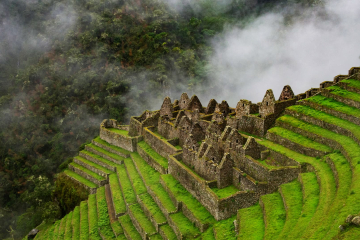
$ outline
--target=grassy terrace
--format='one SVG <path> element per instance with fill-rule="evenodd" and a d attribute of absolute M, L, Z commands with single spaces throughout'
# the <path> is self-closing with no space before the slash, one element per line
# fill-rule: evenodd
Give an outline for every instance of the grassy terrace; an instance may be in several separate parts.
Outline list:
<path fill-rule="evenodd" d="M 303 198 L 303 203 L 301 215 L 297 223 L 294 227 L 292 231 L 288 236 L 289 239 L 298 239 L 306 230 L 313 216 L 316 211 L 319 201 L 319 193 L 320 191 L 316 176 L 316 174 L 312 172 L 306 173 L 301 173 L 302 184 Z"/>
<path fill-rule="evenodd" d="M 240 220 L 240 226 L 239 235 L 238 239 L 243 239 L 262 240 L 264 237 L 265 226 L 263 218 L 263 214 L 262 209 L 259 204 L 257 204 L 248 208 L 240 209 L 238 213 Z"/>
<path fill-rule="evenodd" d="M 120 183 L 126 203 L 130 204 L 132 203 L 136 203 L 136 196 L 131 184 L 131 183 L 127 175 L 126 170 L 124 165 L 120 165 L 117 169 L 118 171 L 118 177 L 120 181 Z"/>
<path fill-rule="evenodd" d="M 102 148 L 95 145 L 91 143 L 86 145 L 91 148 L 108 156 L 111 158 L 121 162 L 125 159 L 124 158 L 118 155 L 105 150 Z"/>
<path fill-rule="evenodd" d="M 67 214 L 61 221 L 60 225 L 59 226 L 58 239 L 64 239 L 65 234 L 66 224 L 68 216 Z"/>
<path fill-rule="evenodd" d="M 193 214 L 201 223 L 206 224 L 206 223 L 211 224 L 215 222 L 214 218 L 203 205 L 192 196 L 172 175 L 168 174 L 164 175 L 161 175 L 161 178 L 177 200 L 183 202 L 183 205 L 186 205 L 188 208 Z"/>
<path fill-rule="evenodd" d="M 172 240 L 177 240 L 176 234 L 174 232 L 171 227 L 167 224 L 165 225 L 160 226 L 160 228 L 164 233 L 167 238 L 167 239 Z"/>
<path fill-rule="evenodd" d="M 293 182 L 281 185 L 281 189 L 285 203 L 287 207 L 286 212 L 286 221 L 283 229 L 279 237 L 279 239 L 287 239 L 288 234 L 292 231 L 298 220 L 300 218 L 303 204 L 303 199 L 301 185 L 297 180 L 293 181 Z"/>
<path fill-rule="evenodd" d="M 264 214 L 265 214 L 264 218 L 266 219 L 264 240 L 265 239 L 271 239 L 269 240 L 276 239 L 278 237 L 285 224 L 286 214 L 281 196 L 278 192 L 275 193 L 261 196 L 261 201 L 263 202 L 264 206 Z"/>
<path fill-rule="evenodd" d="M 319 151 L 326 152 L 331 152 L 334 150 L 333 149 L 327 146 L 312 140 L 300 134 L 295 133 L 292 131 L 279 127 L 274 127 L 267 131 L 274 134 L 275 134 L 281 137 L 289 140 L 293 142 L 308 148 L 311 148 Z"/>
<path fill-rule="evenodd" d="M 111 166 L 116 167 L 120 165 L 118 164 L 117 164 L 102 157 L 86 150 L 82 150 L 81 152 L 91 157 L 96 159 L 101 162 L 109 166 Z"/>
<path fill-rule="evenodd" d="M 68 165 L 74 166 L 73 167 L 78 169 L 94 178 L 100 181 L 105 180 L 105 178 L 95 173 L 80 165 L 73 162 Z"/>
<path fill-rule="evenodd" d="M 234 216 L 227 219 L 215 223 L 213 228 L 216 233 L 216 236 L 215 236 L 217 240 L 235 240 L 236 238 L 235 226 L 234 226 L 233 222 L 236 218 L 236 216 Z"/>
<path fill-rule="evenodd" d="M 129 137 L 128 133 L 129 132 L 125 130 L 121 130 L 116 128 L 105 128 L 110 131 L 118 134 L 121 135 L 128 137 Z"/>
<path fill-rule="evenodd" d="M 80 204 L 80 238 L 81 240 L 85 240 L 89 239 L 89 231 L 88 214 L 88 205 L 86 201 L 82 201 Z"/>
<path fill-rule="evenodd" d="M 360 117 L 360 111 L 359 109 L 345 104 L 341 102 L 339 102 L 331 98 L 328 98 L 321 95 L 317 95 L 303 100 L 301 101 L 306 101 L 318 104 L 330 109 L 343 113 L 357 117 Z"/>
<path fill-rule="evenodd" d="M 72 237 L 72 218 L 73 212 L 70 212 L 67 217 L 66 225 L 65 230 L 64 239 L 71 239 Z"/>
<path fill-rule="evenodd" d="M 159 182 L 161 174 L 154 169 L 146 163 L 146 161 L 142 159 L 140 155 L 137 153 L 133 153 L 132 152 L 131 157 L 144 180 L 146 185 L 150 187 L 150 189 L 154 192 L 161 202 L 162 204 L 168 212 L 171 212 L 176 210 L 176 208 L 172 202 L 169 196 L 165 190 L 161 185 Z"/>
<path fill-rule="evenodd" d="M 144 151 L 152 158 L 163 167 L 166 169 L 168 168 L 168 161 L 167 159 L 163 157 L 150 147 L 145 141 L 142 141 L 138 143 L 138 146 Z"/>
<path fill-rule="evenodd" d="M 119 182 L 117 174 L 114 173 L 109 176 L 109 182 L 112 194 L 113 199 L 113 203 L 115 211 L 117 214 L 120 213 L 125 213 L 126 211 L 126 206 L 123 197 Z"/>
<path fill-rule="evenodd" d="M 312 217 L 311 222 L 308 226 L 307 231 L 310 227 L 315 228 L 322 223 L 322 219 L 330 207 L 332 203 L 335 196 L 336 190 L 336 183 L 331 169 L 328 164 L 315 158 L 303 155 L 280 145 L 266 140 L 258 142 L 274 151 L 284 155 L 295 160 L 300 163 L 307 163 L 312 165 L 315 169 L 317 174 L 321 180 L 320 185 L 320 198 L 318 208 L 317 208 L 313 218 Z"/>
<path fill-rule="evenodd" d="M 182 212 L 178 212 L 178 213 L 172 214 L 171 213 L 170 218 L 175 222 L 179 229 L 179 230 L 185 238 L 186 239 L 195 239 L 200 233 L 199 231 L 190 221 Z"/>
<path fill-rule="evenodd" d="M 139 195 L 147 192 L 146 186 L 144 184 L 140 176 L 135 167 L 134 163 L 133 163 L 131 158 L 128 158 L 124 160 L 125 165 L 128 175 L 128 176 L 137 195 Z"/>
<path fill-rule="evenodd" d="M 164 136 L 160 135 L 157 131 L 153 131 L 151 132 L 159 138 L 162 139 L 167 140 Z"/>
<path fill-rule="evenodd" d="M 221 189 L 215 188 L 211 188 L 211 189 L 220 199 L 228 197 L 240 191 L 240 190 L 235 187 L 236 186 L 231 185 L 229 186 Z"/>
<path fill-rule="evenodd" d="M 201 239 L 202 240 L 215 240 L 214 232 L 213 231 L 213 227 L 208 228 L 203 234 L 202 232 Z"/>
<path fill-rule="evenodd" d="M 89 194 L 88 203 L 88 211 L 89 229 L 89 239 L 94 240 L 102 240 L 102 239 L 99 234 L 98 229 L 98 219 L 97 208 L 96 195 L 94 194 L 90 195 Z"/>
<path fill-rule="evenodd" d="M 108 143 L 100 138 L 101 137 L 97 137 L 94 139 L 92 139 L 96 142 L 101 144 L 114 150 L 115 151 L 122 153 L 126 155 L 130 154 L 131 152 L 122 148 L 118 147 Z"/>
<path fill-rule="evenodd" d="M 88 180 L 73 172 L 69 170 L 65 170 L 64 173 L 68 176 L 75 179 L 76 180 L 85 185 L 91 188 L 97 188 L 98 186 L 94 183 Z"/>
<path fill-rule="evenodd" d="M 317 229 L 315 233 L 312 234 L 311 238 L 319 239 L 323 239 L 327 236 L 335 236 L 338 231 L 334 231 L 333 227 L 334 228 L 342 223 L 347 216 L 345 212 L 341 213 L 341 210 L 346 202 L 348 196 L 350 191 L 351 184 L 352 178 L 351 169 L 349 164 L 346 159 L 342 154 L 338 153 L 330 154 L 329 157 L 335 165 L 336 170 L 338 174 L 338 181 L 339 179 L 338 185 L 337 194 L 333 204 L 331 208 L 323 219 L 323 226 Z"/>
<path fill-rule="evenodd" d="M 60 227 L 62 221 L 64 221 L 64 218 L 55 222 L 54 227 L 53 239 L 58 239 Z"/>
<path fill-rule="evenodd" d="M 120 217 L 119 218 L 119 222 L 120 222 L 123 229 L 127 234 L 130 238 L 130 239 L 135 240 L 142 240 L 141 236 L 140 235 L 137 231 L 135 227 L 134 227 L 130 218 L 127 214 Z"/>
<path fill-rule="evenodd" d="M 340 96 L 346 98 L 351 99 L 355 101 L 360 101 L 360 94 L 353 92 L 348 91 L 339 87 L 340 86 L 333 86 L 326 88 L 332 91 L 331 92 L 332 94 Z"/>
<path fill-rule="evenodd" d="M 111 222 L 111 226 L 115 235 L 117 236 L 123 234 L 124 234 L 123 228 L 121 226 L 120 222 L 116 221 L 115 220 L 112 224 Z"/>
<path fill-rule="evenodd" d="M 78 206 L 76 206 L 73 212 L 72 223 L 73 234 L 72 237 L 75 240 L 81 239 L 80 238 L 80 207 Z"/>
<path fill-rule="evenodd" d="M 78 160 L 86 164 L 87 165 L 95 168 L 106 174 L 110 174 L 114 173 L 113 171 L 106 169 L 108 168 L 102 167 L 102 166 L 92 162 L 82 157 L 78 156 L 76 157 L 74 157 Z"/>
<path fill-rule="evenodd" d="M 98 226 L 99 230 L 103 236 L 107 239 L 110 239 L 115 238 L 114 234 L 111 227 L 110 222 L 108 211 L 107 203 L 105 193 L 105 187 L 101 187 L 97 190 L 96 197 L 97 202 L 98 220 Z"/>
<path fill-rule="evenodd" d="M 158 206 L 152 198 L 147 192 L 146 194 L 139 195 L 139 197 L 143 203 L 146 209 L 148 209 L 155 221 L 159 224 L 166 222 L 166 218 L 165 217 Z"/>
<path fill-rule="evenodd" d="M 348 86 L 356 88 L 359 88 L 360 90 L 360 82 L 359 80 L 351 79 L 348 79 L 340 81 L 343 82 L 348 83 Z"/>
<path fill-rule="evenodd" d="M 151 222 L 146 216 L 141 208 L 139 204 L 134 204 L 130 206 L 129 205 L 129 209 L 135 218 L 138 222 L 142 229 L 150 235 L 151 235 L 157 232 L 155 228 L 152 224 Z"/>

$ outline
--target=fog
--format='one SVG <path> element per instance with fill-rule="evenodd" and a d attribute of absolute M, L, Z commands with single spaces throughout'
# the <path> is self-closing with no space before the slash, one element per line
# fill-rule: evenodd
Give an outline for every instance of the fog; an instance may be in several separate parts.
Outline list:
<path fill-rule="evenodd" d="M 229 27 L 219 36 L 212 40 L 214 52 L 209 61 L 209 66 L 212 70 L 209 86 L 202 86 L 209 89 L 201 97 L 203 104 L 207 104 L 210 98 L 215 98 L 219 101 L 226 100 L 233 108 L 240 99 L 246 99 L 256 102 L 261 101 L 267 89 L 273 89 L 276 98 L 278 98 L 284 85 L 290 85 L 296 95 L 314 87 L 319 87 L 320 82 L 333 80 L 334 76 L 341 74 L 347 74 L 351 67 L 360 65 L 360 30 L 360 1 L 346 0 L 329 0 L 322 6 L 301 11 L 301 13 L 289 20 L 286 12 L 268 13 L 258 18 L 250 24 L 243 28 L 235 27 Z"/>

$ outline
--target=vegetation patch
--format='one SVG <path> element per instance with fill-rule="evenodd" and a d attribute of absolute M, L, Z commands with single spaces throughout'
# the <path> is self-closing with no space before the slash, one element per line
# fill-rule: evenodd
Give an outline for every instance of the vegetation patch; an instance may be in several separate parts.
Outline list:
<path fill-rule="evenodd" d="M 86 150 L 82 150 L 84 151 L 80 151 L 83 153 L 93 158 L 94 158 L 99 161 L 102 162 L 107 165 L 116 167 L 117 166 L 119 165 L 102 157 Z"/>
<path fill-rule="evenodd" d="M 211 190 L 219 197 L 217 198 L 223 199 L 221 198 L 226 198 L 240 191 L 240 190 L 233 185 L 229 185 L 231 186 L 228 186 L 224 188 L 220 189 L 216 188 L 211 188 Z"/>
<path fill-rule="evenodd" d="M 216 233 L 216 239 L 219 240 L 236 240 L 236 236 L 235 227 L 233 223 L 233 222 L 236 218 L 236 216 L 233 216 L 229 218 L 218 222 L 215 224 L 214 225 L 214 230 Z"/>
<path fill-rule="evenodd" d="M 131 183 L 127 175 L 126 170 L 124 165 L 120 165 L 117 170 L 118 170 L 118 177 L 120 181 L 121 186 L 125 200 L 127 204 L 136 203 L 136 196 L 131 184 Z"/>
<path fill-rule="evenodd" d="M 340 96 L 346 98 L 351 99 L 355 101 L 360 101 L 360 94 L 353 92 L 348 91 L 338 86 L 331 86 L 326 89 L 332 90 L 331 91 L 332 94 Z"/>
<path fill-rule="evenodd" d="M 263 218 L 263 214 L 261 206 L 260 207 L 259 203 L 248 208 L 239 209 L 238 214 L 240 218 L 239 233 L 239 238 L 242 239 L 262 240 L 264 237 L 265 226 Z"/>
<path fill-rule="evenodd" d="M 163 232 L 167 238 L 167 239 L 172 240 L 177 240 L 177 237 L 172 228 L 167 224 L 165 225 L 160 226 L 160 228 Z"/>
<path fill-rule="evenodd" d="M 90 195 L 89 194 L 88 203 L 88 211 L 89 229 L 89 239 L 94 240 L 102 240 L 102 239 L 99 234 L 98 229 L 98 219 L 97 208 L 96 195 L 94 194 Z"/>
<path fill-rule="evenodd" d="M 70 212 L 67 216 L 66 225 L 65 230 L 64 239 L 71 239 L 72 237 L 72 218 L 73 212 Z"/>
<path fill-rule="evenodd" d="M 183 202 L 193 214 L 196 218 L 200 220 L 200 222 L 204 224 L 207 223 L 211 224 L 215 222 L 214 218 L 203 205 L 192 196 L 172 175 L 168 174 L 164 175 L 160 175 L 162 179 L 166 185 L 170 190 L 177 200 Z"/>
<path fill-rule="evenodd" d="M 166 169 L 168 168 L 168 161 L 167 159 L 163 157 L 154 150 L 152 149 L 150 145 L 149 145 L 144 141 L 142 141 L 138 143 L 138 146 L 144 151 L 153 159 L 157 162 L 163 167 Z"/>
<path fill-rule="evenodd" d="M 73 172 L 69 170 L 65 170 L 64 173 L 65 174 L 70 177 L 77 180 L 78 181 L 83 184 L 91 188 L 97 188 L 98 186 L 94 183 Z"/>
<path fill-rule="evenodd" d="M 130 206 L 129 207 L 129 208 L 134 217 L 138 222 L 144 231 L 150 234 L 150 235 L 156 232 L 156 230 L 154 226 L 153 226 L 151 222 L 146 216 L 141 208 L 139 204 L 134 204 Z"/>
<path fill-rule="evenodd" d="M 105 187 L 101 187 L 97 189 L 96 197 L 97 201 L 98 221 L 98 226 L 101 233 L 105 238 L 109 238 L 110 239 L 115 238 L 113 231 L 110 225 L 110 221 L 108 211 L 107 203 L 105 193 Z"/>
<path fill-rule="evenodd" d="M 76 206 L 73 212 L 72 222 L 73 236 L 72 234 L 73 239 L 80 239 L 80 207 L 78 206 Z"/>
<path fill-rule="evenodd" d="M 113 202 L 116 214 L 117 213 L 122 213 L 126 212 L 126 207 L 121 190 L 117 174 L 114 173 L 114 174 L 109 175 L 109 182 L 113 199 Z"/>
<path fill-rule="evenodd" d="M 356 88 L 359 88 L 360 90 L 360 82 L 359 80 L 351 79 L 347 79 L 340 81 L 343 82 L 348 83 L 348 86 Z"/>
<path fill-rule="evenodd" d="M 279 127 L 275 127 L 268 130 L 268 132 L 273 133 L 281 137 L 289 140 L 293 142 L 308 148 L 311 148 L 319 151 L 326 152 L 331 152 L 334 150 L 333 149 L 327 146 L 312 140 L 302 135 L 286 129 Z"/>
<path fill-rule="evenodd" d="M 105 174 L 110 174 L 114 173 L 114 172 L 102 166 L 92 162 L 82 157 L 78 156 L 75 158 L 77 159 L 84 163 L 101 171 L 102 172 L 107 173 Z"/>
<path fill-rule="evenodd" d="M 115 146 L 103 140 L 98 136 L 93 140 L 99 143 L 116 151 L 127 155 L 128 154 L 132 153 L 131 152 L 122 148 Z"/>
<path fill-rule="evenodd" d="M 88 213 L 88 205 L 86 201 L 82 201 L 80 204 L 80 240 L 88 240 L 89 238 L 89 230 Z"/>
<path fill-rule="evenodd" d="M 202 239 L 211 240 L 215 240 L 214 232 L 213 227 L 209 227 L 206 231 L 202 233 L 201 238 Z"/>
<path fill-rule="evenodd" d="M 127 213 L 126 215 L 119 217 L 119 222 L 120 222 L 122 227 L 130 237 L 133 240 L 142 240 L 141 236 L 140 235 L 136 229 L 133 225 L 131 220 Z"/>
<path fill-rule="evenodd" d="M 134 164 L 131 159 L 132 158 L 128 158 L 124 160 L 125 165 L 128 175 L 129 179 L 130 178 L 133 185 L 133 187 L 137 195 L 139 195 L 147 192 L 146 186 L 144 184 L 139 174 L 136 169 Z"/>
<path fill-rule="evenodd" d="M 58 238 L 61 239 L 63 239 L 65 236 L 66 225 L 67 219 L 69 215 L 69 214 L 64 217 L 63 218 L 61 221 L 59 228 Z"/>
<path fill-rule="evenodd" d="M 78 169 L 94 178 L 100 181 L 105 180 L 105 178 L 95 173 L 80 165 L 73 162 L 74 163 L 69 164 L 72 166 Z"/>
<path fill-rule="evenodd" d="M 118 236 L 124 234 L 123 228 L 122 227 L 119 221 L 113 221 L 115 222 L 111 223 L 111 226 L 115 235 Z"/>
<path fill-rule="evenodd" d="M 171 214 L 170 217 L 179 229 L 179 230 L 185 239 L 193 239 L 200 234 L 199 230 L 195 227 L 193 223 L 181 212 L 177 212 L 179 213 Z"/>
<path fill-rule="evenodd" d="M 108 130 L 117 134 L 122 135 L 128 137 L 129 137 L 128 133 L 129 132 L 125 130 L 121 130 L 116 128 L 105 128 Z"/>
<path fill-rule="evenodd" d="M 95 145 L 91 143 L 87 145 L 89 147 L 110 157 L 118 161 L 123 161 L 124 159 L 124 158 L 118 155 L 105 150 L 105 149 L 102 148 Z"/>
<path fill-rule="evenodd" d="M 155 221 L 159 224 L 166 222 L 166 218 L 165 217 L 158 206 L 152 198 L 148 193 L 147 193 L 139 196 L 146 209 L 148 209 Z"/>

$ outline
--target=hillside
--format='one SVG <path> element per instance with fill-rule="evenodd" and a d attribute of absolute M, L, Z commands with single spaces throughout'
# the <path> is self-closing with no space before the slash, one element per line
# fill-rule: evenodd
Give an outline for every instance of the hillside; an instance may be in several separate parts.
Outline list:
<path fill-rule="evenodd" d="M 129 125 L 120 125 L 114 120 L 104 120 L 100 127 L 100 137 L 96 138 L 81 151 L 65 172 L 69 179 L 87 188 L 92 194 L 64 218 L 40 232 L 35 239 L 279 239 L 356 239 L 360 237 L 359 219 L 360 209 L 359 173 L 360 114 L 358 109 L 360 105 L 360 68 L 351 68 L 348 75 L 335 76 L 334 80 L 321 83 L 319 88 L 313 88 L 303 94 L 294 95 L 289 86 L 285 86 L 279 99 L 275 100 L 271 90 L 267 91 L 262 102 L 254 105 L 249 101 L 241 100 L 236 108 L 229 107 L 225 101 L 218 103 L 214 100 L 210 101 L 207 107 L 203 107 L 197 97 L 188 98 L 185 93 L 173 103 L 166 97 L 159 111 L 145 111 L 140 117 L 132 117 Z M 243 122 L 249 119 L 260 122 L 275 121 L 270 125 L 254 125 L 249 132 L 245 132 Z M 260 129 L 265 131 L 261 136 L 255 135 Z"/>

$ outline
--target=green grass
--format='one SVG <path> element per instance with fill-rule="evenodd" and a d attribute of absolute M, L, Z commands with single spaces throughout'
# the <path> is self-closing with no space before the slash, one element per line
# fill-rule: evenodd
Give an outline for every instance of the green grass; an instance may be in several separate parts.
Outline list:
<path fill-rule="evenodd" d="M 281 185 L 281 190 L 287 207 L 286 212 L 286 221 L 282 231 L 279 237 L 279 239 L 287 239 L 288 234 L 292 231 L 297 222 L 301 215 L 303 203 L 303 199 L 301 185 L 296 179 L 295 181 L 285 184 Z"/>
<path fill-rule="evenodd" d="M 171 214 L 170 217 L 175 223 L 181 233 L 185 239 L 195 239 L 200 233 L 199 231 L 194 225 L 182 212 L 177 212 L 179 213 Z"/>
<path fill-rule="evenodd" d="M 137 166 L 137 170 L 138 168 L 144 180 L 146 185 L 150 187 L 150 189 L 154 192 L 161 202 L 163 206 L 168 212 L 172 212 L 176 210 L 176 208 L 170 198 L 168 194 L 159 182 L 161 174 L 154 169 L 146 163 L 146 161 L 142 159 L 140 155 L 137 153 L 132 153 L 131 156 L 132 159 Z"/>
<path fill-rule="evenodd" d="M 206 231 L 202 233 L 201 238 L 198 239 L 205 240 L 215 240 L 214 232 L 213 231 L 213 227 L 209 227 Z"/>
<path fill-rule="evenodd" d="M 102 166 L 92 162 L 82 157 L 78 156 L 76 157 L 75 158 L 86 164 L 99 170 L 104 173 L 109 174 L 115 173 L 113 171 L 106 169 L 108 168 L 102 167 Z"/>
<path fill-rule="evenodd" d="M 123 228 L 121 226 L 120 222 L 116 221 L 112 222 L 114 223 L 111 223 L 111 228 L 112 226 L 113 232 L 114 232 L 116 236 L 123 234 L 124 234 Z"/>
<path fill-rule="evenodd" d="M 122 153 L 126 155 L 129 155 L 131 152 L 122 148 L 115 146 L 103 140 L 99 137 L 96 137 L 94 140 L 94 141 L 99 143 L 114 150 L 115 151 Z"/>
<path fill-rule="evenodd" d="M 95 173 L 80 165 L 73 162 L 68 165 L 70 165 L 78 169 L 94 178 L 100 181 L 105 180 L 105 178 Z"/>
<path fill-rule="evenodd" d="M 163 232 L 167 238 L 167 239 L 172 240 L 177 240 L 177 237 L 172 228 L 167 224 L 165 225 L 160 226 L 160 228 Z"/>
<path fill-rule="evenodd" d="M 102 239 L 99 234 L 98 229 L 98 219 L 97 208 L 96 195 L 94 194 L 90 195 L 89 194 L 88 203 L 88 209 L 89 231 L 89 239 L 94 240 L 100 240 Z"/>
<path fill-rule="evenodd" d="M 121 130 L 116 128 L 105 128 L 108 130 L 117 134 L 122 135 L 128 137 L 129 137 L 128 133 L 129 132 L 125 130 Z"/>
<path fill-rule="evenodd" d="M 359 80 L 351 79 L 348 79 L 340 81 L 343 82 L 348 83 L 348 86 L 356 88 L 359 88 L 360 90 L 360 82 Z"/>
<path fill-rule="evenodd" d="M 323 220 L 322 226 L 317 229 L 315 233 L 313 233 L 311 237 L 315 239 L 324 239 L 326 235 L 326 237 L 333 237 L 337 234 L 338 230 L 334 231 L 337 226 L 341 225 L 348 215 L 346 211 L 342 211 L 343 206 L 346 205 L 350 190 L 351 186 L 352 180 L 351 168 L 345 157 L 339 153 L 334 153 L 329 156 L 335 166 L 336 170 L 338 174 L 338 185 L 337 194 L 333 204 L 331 208 L 326 215 Z"/>
<path fill-rule="evenodd" d="M 173 147 L 177 148 L 175 149 L 182 150 L 182 147 L 179 145 L 177 145 Z"/>
<path fill-rule="evenodd" d="M 118 168 L 118 179 L 119 177 L 121 187 L 123 192 L 124 198 L 127 204 L 136 203 L 136 196 L 131 184 L 131 183 L 127 175 L 126 170 L 124 165 L 120 165 Z"/>
<path fill-rule="evenodd" d="M 128 158 L 124 160 L 124 162 L 125 166 L 128 173 L 129 178 L 131 181 L 134 189 L 137 195 L 139 195 L 147 192 L 146 186 L 144 184 L 140 176 L 135 167 L 134 163 L 133 163 L 131 158 Z"/>
<path fill-rule="evenodd" d="M 58 227 L 56 223 L 53 223 L 55 224 L 51 224 L 53 225 L 49 228 L 47 236 L 47 239 L 51 240 L 54 239 L 54 232 L 56 227 Z M 74 238 L 77 239 L 79 238 Z"/>
<path fill-rule="evenodd" d="M 228 197 L 240 191 L 240 190 L 235 187 L 236 186 L 231 185 L 229 186 L 221 189 L 215 188 L 211 188 L 211 189 L 220 199 Z"/>
<path fill-rule="evenodd" d="M 68 176 L 77 180 L 81 183 L 91 188 L 97 188 L 98 186 L 94 183 L 73 172 L 69 170 L 65 170 L 64 173 Z"/>
<path fill-rule="evenodd" d="M 151 222 L 147 217 L 141 208 L 139 204 L 134 204 L 130 206 L 129 205 L 129 209 L 133 215 L 140 225 L 143 230 L 151 235 L 152 234 L 156 232 L 156 230 L 154 226 L 153 226 Z"/>
<path fill-rule="evenodd" d="M 80 239 L 80 207 L 78 206 L 76 206 L 73 212 L 72 223 L 73 235 L 73 239 L 76 240 Z"/>
<path fill-rule="evenodd" d="M 65 216 L 64 216 L 62 220 L 61 221 L 59 228 L 58 237 L 57 239 L 64 239 L 65 235 L 66 225 L 67 219 L 69 215 L 69 214 Z"/>
<path fill-rule="evenodd" d="M 117 214 L 120 213 L 125 213 L 126 211 L 126 207 L 125 202 L 123 198 L 122 192 L 120 186 L 117 174 L 114 173 L 114 174 L 109 175 L 109 182 L 112 194 L 114 207 Z"/>
<path fill-rule="evenodd" d="M 332 91 L 330 92 L 335 95 L 341 96 L 345 98 L 351 99 L 355 101 L 360 101 L 360 94 L 353 92 L 348 91 L 339 87 L 340 86 L 333 86 L 326 88 Z"/>
<path fill-rule="evenodd" d="M 281 137 L 303 146 L 309 148 L 324 152 L 331 152 L 334 150 L 333 149 L 327 146 L 312 140 L 300 134 L 294 133 L 293 131 L 279 127 L 274 127 L 267 131 L 273 133 Z"/>
<path fill-rule="evenodd" d="M 277 239 L 277 238 L 281 232 L 285 224 L 286 216 L 286 214 L 283 202 L 280 193 L 277 192 L 275 193 L 261 196 L 261 199 L 264 205 L 264 209 L 266 222 L 265 227 L 265 232 L 264 239 Z"/>
<path fill-rule="evenodd" d="M 64 239 L 71 239 L 72 237 L 72 218 L 73 212 L 70 212 L 67 217 L 66 225 L 65 229 L 66 227 L 65 232 Z"/>
<path fill-rule="evenodd" d="M 319 197 L 320 189 L 317 181 L 316 174 L 312 172 L 306 173 L 301 173 L 302 184 L 303 198 L 303 205 L 301 215 L 296 225 L 288 236 L 289 239 L 298 239 L 300 235 L 305 232 L 313 216 L 316 211 L 319 201 Z"/>
<path fill-rule="evenodd" d="M 311 164 L 315 169 L 317 174 L 321 180 L 320 185 L 320 198 L 319 203 L 313 218 L 312 218 L 310 223 L 307 227 L 307 230 L 311 228 L 315 228 L 322 223 L 322 219 L 330 207 L 332 203 L 335 196 L 336 190 L 336 185 L 334 177 L 331 168 L 323 161 L 319 161 L 318 159 L 300 154 L 285 147 L 266 140 L 257 142 L 260 144 L 272 150 L 295 160 L 300 163 L 304 163 Z"/>
<path fill-rule="evenodd" d="M 157 136 L 157 137 L 161 139 L 165 139 L 166 141 L 166 138 L 164 136 L 160 135 L 161 134 L 156 131 L 153 131 L 152 133 Z"/>
<path fill-rule="evenodd" d="M 109 239 L 115 238 L 114 234 L 111 227 L 107 204 L 105 193 L 105 187 L 101 187 L 97 189 L 96 198 L 97 202 L 98 220 L 98 226 L 101 233 L 105 238 L 111 238 Z"/>
<path fill-rule="evenodd" d="M 177 200 L 183 202 L 183 205 L 186 205 L 188 208 L 199 221 L 204 224 L 208 223 L 211 224 L 215 222 L 215 221 L 214 217 L 210 214 L 206 208 L 200 204 L 200 202 L 195 199 L 172 175 L 168 174 L 164 175 L 160 175 L 162 179 L 166 185 L 170 190 Z"/>
<path fill-rule="evenodd" d="M 159 235 L 161 234 L 156 234 L 151 236 L 150 235 L 149 240 L 163 240 L 163 238 Z"/>
<path fill-rule="evenodd" d="M 110 157 L 116 160 L 121 162 L 122 161 L 124 160 L 124 157 L 122 157 L 116 154 L 110 152 L 106 150 L 91 143 L 87 145 L 89 147 Z"/>
<path fill-rule="evenodd" d="M 265 226 L 263 218 L 263 214 L 261 206 L 260 207 L 259 203 L 248 208 L 244 208 L 239 210 L 238 213 L 240 220 L 239 232 L 239 236 L 238 239 L 243 239 L 262 240 L 264 236 Z"/>
<path fill-rule="evenodd" d="M 306 106 L 299 105 L 295 105 L 288 108 L 290 110 L 304 114 L 315 118 L 331 124 L 336 125 L 340 127 L 348 130 L 354 134 L 357 139 L 360 139 L 360 126 L 346 120 L 341 119 L 325 113 Z"/>
<path fill-rule="evenodd" d="M 167 159 L 163 157 L 150 147 L 145 141 L 142 141 L 138 143 L 138 146 L 145 152 L 153 159 L 163 167 L 166 169 L 168 168 L 168 161 Z"/>
<path fill-rule="evenodd" d="M 233 223 L 233 222 L 236 218 L 236 216 L 234 216 L 227 219 L 220 221 L 215 224 L 214 225 L 214 230 L 216 233 L 216 239 L 219 240 L 236 240 L 236 236 L 235 227 Z"/>
<path fill-rule="evenodd" d="M 158 206 L 152 198 L 148 193 L 147 193 L 139 196 L 144 206 L 148 209 L 155 221 L 159 224 L 166 222 L 166 218 L 165 217 Z"/>
<path fill-rule="evenodd" d="M 360 117 L 360 111 L 359 109 L 345 104 L 341 102 L 339 102 L 331 98 L 328 98 L 321 95 L 317 95 L 303 100 L 301 101 L 306 101 L 315 103 L 323 106 L 327 108 L 332 109 L 336 111 L 357 117 Z"/>
<path fill-rule="evenodd" d="M 88 205 L 86 201 L 82 201 L 80 204 L 80 238 L 81 240 L 85 240 L 89 239 L 89 230 L 88 213 Z"/>
<path fill-rule="evenodd" d="M 133 225 L 131 220 L 129 216 L 127 214 L 120 217 L 119 218 L 119 222 L 120 222 L 123 229 L 129 235 L 132 240 L 142 240 L 141 236 L 140 235 L 136 229 Z"/>
<path fill-rule="evenodd" d="M 64 221 L 64 218 L 55 222 L 54 227 L 53 239 L 58 239 L 59 235 L 60 226 L 62 221 Z"/>
<path fill-rule="evenodd" d="M 81 152 L 91 157 L 96 159 L 101 162 L 109 166 L 111 166 L 116 167 L 120 165 L 118 164 L 117 164 L 102 157 L 86 150 L 82 150 Z"/>

